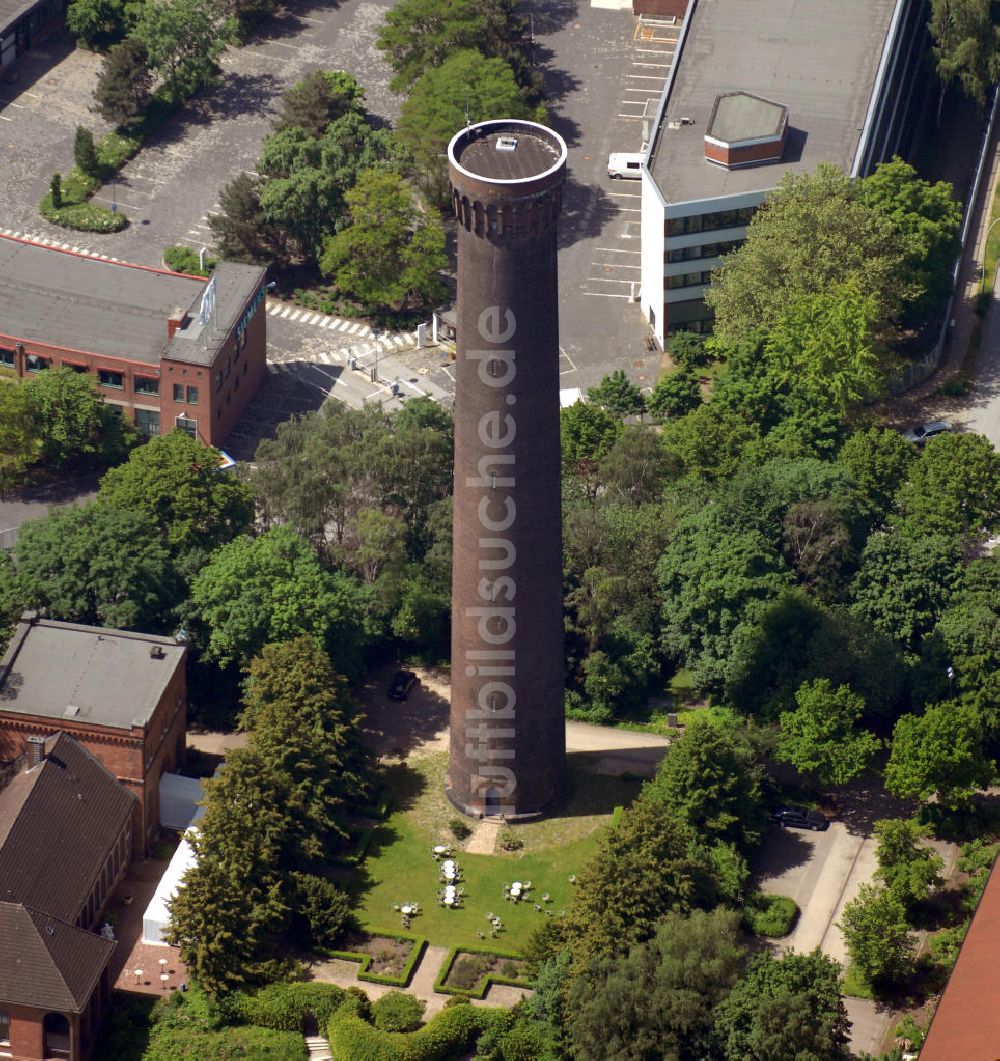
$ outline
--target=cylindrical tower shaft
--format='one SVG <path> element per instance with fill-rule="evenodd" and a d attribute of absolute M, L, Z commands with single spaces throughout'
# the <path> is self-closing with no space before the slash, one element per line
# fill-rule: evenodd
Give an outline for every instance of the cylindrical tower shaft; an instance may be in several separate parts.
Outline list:
<path fill-rule="evenodd" d="M 566 145 L 557 134 L 535 123 L 507 120 L 474 124 L 453 137 L 449 150 L 453 205 L 458 222 L 458 263 L 450 762 L 446 784 L 448 797 L 463 813 L 519 819 L 538 815 L 566 789 L 562 594 L 557 277 L 557 223 L 565 174 Z"/>

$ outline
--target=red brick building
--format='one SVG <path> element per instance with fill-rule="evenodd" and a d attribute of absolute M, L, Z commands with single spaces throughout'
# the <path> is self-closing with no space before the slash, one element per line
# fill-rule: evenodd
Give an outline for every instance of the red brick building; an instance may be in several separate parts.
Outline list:
<path fill-rule="evenodd" d="M 109 1001 L 112 987 L 109 964 L 117 943 L 94 932 L 131 859 L 132 820 L 135 800 L 87 750 L 61 732 L 45 740 L 35 738 L 27 755 L 0 789 L 0 1056 L 19 1061 L 58 1058 L 80 1061 L 90 1057 L 97 1029 Z"/>
<path fill-rule="evenodd" d="M 14 761 L 23 754 L 29 736 L 66 732 L 89 750 L 136 798 L 132 844 L 137 854 L 147 853 L 160 825 L 159 786 L 162 773 L 175 771 L 184 759 L 186 723 L 186 647 L 167 637 L 44 620 L 28 612 L 19 623 L 0 664 L 0 761 Z"/>
<path fill-rule="evenodd" d="M 208 445 L 221 446 L 266 375 L 265 271 L 257 266 L 220 262 L 210 280 L 143 266 L 107 261 L 0 235 L 0 366 L 22 378 L 61 365 L 92 376 L 106 403 L 117 406 L 145 436 L 162 435 L 179 427 Z"/>

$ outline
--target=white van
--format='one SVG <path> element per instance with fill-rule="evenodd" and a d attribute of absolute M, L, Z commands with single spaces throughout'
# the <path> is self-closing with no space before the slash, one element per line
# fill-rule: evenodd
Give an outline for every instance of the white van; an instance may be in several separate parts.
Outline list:
<path fill-rule="evenodd" d="M 608 175 L 613 179 L 640 179 L 644 153 L 627 153 L 619 152 L 609 154 L 608 167 Z"/>

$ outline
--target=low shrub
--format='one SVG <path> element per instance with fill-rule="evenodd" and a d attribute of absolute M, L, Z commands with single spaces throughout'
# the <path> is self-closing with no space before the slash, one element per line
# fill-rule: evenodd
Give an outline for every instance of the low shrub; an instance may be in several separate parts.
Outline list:
<path fill-rule="evenodd" d="M 143 1061 L 186 1061 L 197 1058 L 210 1058 L 214 1061 L 233 1061 L 238 1058 L 253 1061 L 307 1061 L 308 1055 L 303 1037 L 297 1033 L 247 1025 L 228 1027 L 213 1031 L 189 1027 L 158 1026 L 143 1056 Z"/>
<path fill-rule="evenodd" d="M 425 1002 L 401 991 L 390 991 L 374 1002 L 372 1006 L 372 1016 L 376 1027 L 384 1031 L 393 1032 L 406 1032 L 414 1030 L 421 1024 L 426 1007 Z"/>
<path fill-rule="evenodd" d="M 752 934 L 775 938 L 786 936 L 793 928 L 800 911 L 794 900 L 783 896 L 770 895 L 754 890 L 746 899 L 743 911 L 743 921 L 745 929 Z"/>
<path fill-rule="evenodd" d="M 62 227 L 83 231 L 107 233 L 120 231 L 128 225 L 128 218 L 120 211 L 114 211 L 95 205 L 88 201 L 98 185 L 96 180 L 84 174 L 78 169 L 74 169 L 59 182 L 59 199 L 60 205 L 56 206 L 53 200 L 54 186 L 45 194 L 39 204 L 39 211 L 47 220 Z"/>
<path fill-rule="evenodd" d="M 513 852 L 524 848 L 524 840 L 515 835 L 512 830 L 508 828 L 502 834 L 500 840 L 500 846 L 503 851 Z"/>
<path fill-rule="evenodd" d="M 333 1016 L 327 1026 L 327 1036 L 333 1056 L 340 1061 L 443 1061 L 471 1050 L 482 1033 L 510 1023 L 510 1014 L 503 1010 L 477 1009 L 469 1004 L 446 1007 L 421 1029 L 408 1033 L 388 1032 L 372 1026 L 360 1017 L 350 1006 L 346 1006 Z"/>
<path fill-rule="evenodd" d="M 456 816 L 449 820 L 449 828 L 456 840 L 461 842 L 471 836 L 473 829 L 465 820 Z"/>
<path fill-rule="evenodd" d="M 968 929 L 968 921 L 957 925 L 946 928 L 931 937 L 929 941 L 930 954 L 934 962 L 943 969 L 950 970 L 955 964 L 960 948 Z"/>
<path fill-rule="evenodd" d="M 273 983 L 252 995 L 236 993 L 227 997 L 225 1011 L 228 1019 L 278 1030 L 302 1032 L 308 1019 L 313 1018 L 319 1027 L 324 1027 L 333 1014 L 343 1005 L 346 995 L 345 991 L 335 985 L 315 982 Z"/>
<path fill-rule="evenodd" d="M 131 158 L 141 149 L 142 142 L 138 137 L 125 135 L 118 131 L 114 130 L 105 135 L 96 146 L 97 159 L 99 164 L 108 175 L 115 173 Z"/>
<path fill-rule="evenodd" d="M 874 997 L 872 987 L 854 962 L 850 962 L 846 968 L 842 985 L 842 993 L 846 996 L 870 999 Z"/>
<path fill-rule="evenodd" d="M 163 260 L 167 267 L 173 271 L 191 275 L 208 276 L 216 264 L 216 260 L 206 256 L 204 269 L 201 268 L 199 255 L 192 248 L 182 245 L 167 246 L 163 252 Z"/>

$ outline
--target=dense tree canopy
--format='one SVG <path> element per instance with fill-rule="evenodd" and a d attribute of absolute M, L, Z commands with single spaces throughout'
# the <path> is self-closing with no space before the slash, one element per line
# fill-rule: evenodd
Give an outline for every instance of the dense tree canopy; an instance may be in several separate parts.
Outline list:
<path fill-rule="evenodd" d="M 908 908 L 927 898 L 930 890 L 943 882 L 939 872 L 943 867 L 943 860 L 933 849 L 919 842 L 926 830 L 915 820 L 884 819 L 875 823 L 875 833 L 878 843 L 876 876 L 883 882 L 891 894 Z"/>
<path fill-rule="evenodd" d="M 996 3 L 992 0 L 931 0 L 930 32 L 934 40 L 933 50 L 939 76 L 945 86 L 957 79 L 964 93 L 981 104 L 985 103 L 987 92 L 995 85 L 1000 74 L 1000 28 Z"/>
<path fill-rule="evenodd" d="M 179 602 L 181 585 L 155 521 L 145 513 L 94 502 L 87 505 L 65 509 L 43 519 L 23 524 L 14 549 L 14 573 L 24 607 L 45 608 L 51 617 L 66 621 L 161 633 L 175 626 L 173 610 Z"/>
<path fill-rule="evenodd" d="M 610 1059 L 699 1058 L 712 1056 L 712 1029 L 716 1008 L 738 978 L 744 949 L 739 936 L 739 914 L 720 909 L 711 912 L 669 913 L 661 920 L 652 939 L 633 947 L 626 956 L 602 961 L 573 982 L 569 998 L 569 1031 L 575 1057 L 595 1061 Z"/>
<path fill-rule="evenodd" d="M 101 480 L 98 496 L 100 503 L 147 513 L 175 555 L 197 550 L 202 557 L 214 548 L 247 531 L 253 519 L 252 494 L 247 484 L 220 469 L 220 451 L 202 444 L 180 430 L 164 436 L 155 437 L 133 452 L 126 463 L 110 470 Z"/>
<path fill-rule="evenodd" d="M 840 924 L 850 958 L 865 979 L 871 983 L 891 982 L 900 976 L 910 955 L 913 939 L 906 921 L 904 905 L 886 889 L 872 884 L 862 884 L 856 897 L 845 905 Z"/>
<path fill-rule="evenodd" d="M 787 953 L 779 959 L 765 952 L 754 957 L 744 975 L 718 1006 L 714 1019 L 715 1032 L 726 1061 L 769 1061 L 781 1059 L 836 1061 L 851 1056 L 848 1047 L 850 1024 L 840 993 L 840 965 L 817 949 L 808 954 Z"/>

